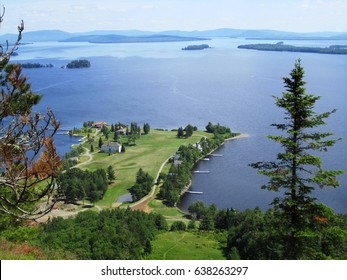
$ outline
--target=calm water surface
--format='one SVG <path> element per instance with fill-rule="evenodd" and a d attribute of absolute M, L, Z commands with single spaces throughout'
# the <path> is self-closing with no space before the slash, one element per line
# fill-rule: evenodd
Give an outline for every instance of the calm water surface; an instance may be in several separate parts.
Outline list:
<path fill-rule="evenodd" d="M 240 39 L 216 39 L 207 43 L 214 48 L 202 51 L 180 51 L 190 43 L 107 44 L 103 45 L 82 43 L 60 43 L 52 42 L 21 46 L 16 60 L 31 60 L 36 62 L 51 63 L 57 67 L 45 69 L 25 69 L 34 90 L 45 96 L 37 109 L 41 111 L 50 106 L 61 121 L 64 129 L 79 127 L 88 120 L 129 123 L 135 121 L 142 125 L 145 121 L 150 123 L 152 128 L 176 128 L 191 123 L 203 129 L 209 121 L 226 125 L 237 131 L 250 134 L 249 138 L 230 141 L 217 152 L 224 156 L 201 162 L 197 169 L 211 170 L 209 174 L 194 174 L 192 190 L 203 191 L 203 195 L 184 195 L 180 206 L 185 210 L 192 201 L 202 200 L 209 204 L 214 203 L 221 208 L 231 207 L 241 209 L 259 207 L 266 210 L 274 195 L 259 188 L 266 180 L 247 165 L 253 162 L 274 159 L 279 148 L 270 141 L 265 136 L 276 132 L 269 124 L 283 120 L 283 113 L 274 104 L 273 95 L 280 95 L 283 90 L 282 77 L 289 75 L 296 59 L 301 58 L 306 72 L 307 92 L 322 96 L 316 107 L 317 112 L 329 111 L 334 108 L 339 109 L 329 120 L 324 130 L 335 132 L 337 137 L 345 138 L 323 156 L 326 167 L 333 169 L 345 169 L 347 164 L 346 140 L 347 136 L 347 104 L 346 100 L 347 88 L 347 56 L 253 51 L 237 49 L 237 45 L 246 42 Z M 317 189 L 317 197 L 339 212 L 347 213 L 347 205 L 346 174 L 339 178 L 343 185 L 337 189 Z M 89 69 L 60 69 L 71 60 L 82 57 L 88 58 L 93 66 Z M 289 43 L 300 45 L 323 46 L 333 44 L 347 44 L 347 42 L 298 41 Z M 60 136 L 58 146 L 68 150 L 71 143 L 77 141 L 66 136 Z"/>

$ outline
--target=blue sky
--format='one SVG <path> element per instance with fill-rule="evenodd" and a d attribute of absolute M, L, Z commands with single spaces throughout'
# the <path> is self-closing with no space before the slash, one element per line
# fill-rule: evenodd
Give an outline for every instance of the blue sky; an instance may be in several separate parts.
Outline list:
<path fill-rule="evenodd" d="M 6 7 L 5 19 L 1 26 L 0 33 L 15 33 L 19 21 L 23 18 L 27 31 L 31 31 L 43 29 L 59 29 L 64 31 L 75 32 L 97 30 L 113 30 L 136 29 L 153 31 L 170 30 L 204 30 L 222 28 L 261 29 L 270 29 L 301 32 L 326 31 L 347 31 L 347 0 L 0 0 L 1 4 Z"/>

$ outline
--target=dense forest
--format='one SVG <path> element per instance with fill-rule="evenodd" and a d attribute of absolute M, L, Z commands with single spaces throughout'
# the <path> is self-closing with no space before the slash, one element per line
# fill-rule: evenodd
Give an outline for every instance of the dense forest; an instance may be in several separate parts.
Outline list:
<path fill-rule="evenodd" d="M 95 171 L 84 171 L 78 168 L 72 168 L 61 174 L 59 176 L 57 179 L 57 183 L 59 187 L 58 192 L 59 198 L 63 200 L 68 203 L 74 203 L 78 201 L 87 199 L 93 203 L 101 199 L 105 193 L 107 189 L 108 185 L 108 180 L 106 171 L 102 169 L 99 169 Z"/>

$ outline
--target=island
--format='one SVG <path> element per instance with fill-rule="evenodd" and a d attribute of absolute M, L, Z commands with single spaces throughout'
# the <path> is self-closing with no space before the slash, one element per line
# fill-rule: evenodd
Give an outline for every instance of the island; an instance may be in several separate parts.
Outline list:
<path fill-rule="evenodd" d="M 52 68 L 55 67 L 51 64 L 47 64 L 33 63 L 32 63 L 24 63 L 20 64 L 22 68 Z"/>
<path fill-rule="evenodd" d="M 200 45 L 190 45 L 184 48 L 181 49 L 183 50 L 202 50 L 210 48 L 210 46 L 206 44 L 202 44 Z"/>
<path fill-rule="evenodd" d="M 301 47 L 291 45 L 287 45 L 282 42 L 279 42 L 275 44 L 253 44 L 239 45 L 238 48 L 243 49 L 247 49 L 265 51 L 298 52 L 310 53 L 331 54 L 346 55 L 347 53 L 347 46 L 345 45 L 332 45 L 328 47 L 323 48 L 321 47 L 307 47 L 299 46 Z"/>
<path fill-rule="evenodd" d="M 62 67 L 64 68 L 72 69 L 79 68 L 90 68 L 91 66 L 90 62 L 87 60 L 84 59 L 80 60 L 74 60 L 69 63 L 65 66 Z"/>

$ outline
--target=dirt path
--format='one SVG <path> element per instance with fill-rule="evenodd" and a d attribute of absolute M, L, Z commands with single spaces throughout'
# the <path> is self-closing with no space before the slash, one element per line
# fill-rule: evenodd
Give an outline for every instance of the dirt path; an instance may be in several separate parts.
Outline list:
<path fill-rule="evenodd" d="M 187 233 L 185 232 L 182 236 L 181 238 L 176 241 L 175 245 L 174 245 L 167 250 L 163 255 L 163 260 L 166 260 L 167 254 L 172 250 L 179 245 L 180 241 L 182 241 L 185 237 Z"/>
<path fill-rule="evenodd" d="M 157 185 L 158 184 L 154 184 L 154 186 L 149 194 L 144 197 L 140 200 L 131 205 L 130 208 L 134 210 L 142 210 L 146 212 L 150 212 L 151 210 L 148 204 L 154 197 L 156 191 Z M 159 176 L 167 162 L 170 160 L 171 156 L 168 159 L 163 162 L 159 170 L 155 179 L 155 181 L 156 183 L 159 177 Z"/>

